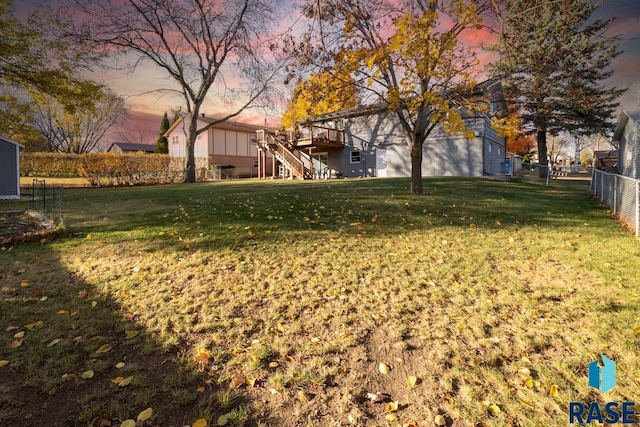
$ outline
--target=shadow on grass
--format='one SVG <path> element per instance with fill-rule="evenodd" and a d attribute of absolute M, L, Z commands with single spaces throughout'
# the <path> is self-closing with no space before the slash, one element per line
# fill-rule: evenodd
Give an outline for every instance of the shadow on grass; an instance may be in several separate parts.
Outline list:
<path fill-rule="evenodd" d="M 244 408 L 245 401 L 236 390 L 220 384 L 205 374 L 203 367 L 189 350 L 178 345 L 168 346 L 140 327 L 134 314 L 125 311 L 116 302 L 102 295 L 63 266 L 56 251 L 49 244 L 27 244 L 4 251 L 0 256 L 0 359 L 9 363 L 0 368 L 0 425 L 40 426 L 51 425 L 119 425 L 124 419 L 136 419 L 139 413 L 149 407 L 154 410 L 151 419 L 138 425 L 184 426 L 204 417 L 213 425 L 219 416 L 233 412 L 228 425 L 252 424 L 253 420 Z"/>
<path fill-rule="evenodd" d="M 602 208 L 588 196 L 586 183 L 554 183 L 548 186 L 538 182 L 508 182 L 483 179 L 432 178 L 425 179 L 423 196 L 408 195 L 408 179 L 378 179 L 300 182 L 243 182 L 121 189 L 80 190 L 75 199 L 69 202 L 71 231 L 82 237 L 92 233 L 107 233 L 111 239 L 134 239 L 155 245 L 155 249 L 186 245 L 209 250 L 240 247 L 258 240 L 263 243 L 275 243 L 299 233 L 317 233 L 319 238 L 333 234 L 353 234 L 364 238 L 394 236 L 415 230 L 443 227 L 482 227 L 491 230 L 540 226 L 559 229 L 581 225 L 592 218 L 602 218 Z"/>

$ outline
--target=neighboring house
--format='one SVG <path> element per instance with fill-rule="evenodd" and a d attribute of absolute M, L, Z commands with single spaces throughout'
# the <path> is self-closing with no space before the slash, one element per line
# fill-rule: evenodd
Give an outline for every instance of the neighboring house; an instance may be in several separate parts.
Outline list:
<path fill-rule="evenodd" d="M 618 170 L 620 174 L 635 179 L 640 179 L 640 109 L 633 109 L 635 110 L 622 111 L 613 137 L 613 145 L 619 146 L 619 157 Z"/>
<path fill-rule="evenodd" d="M 107 152 L 118 153 L 118 154 L 127 153 L 143 152 L 146 153 L 154 153 L 156 148 L 155 144 L 126 143 L 120 142 L 115 142 L 117 143 L 112 143 Z"/>
<path fill-rule="evenodd" d="M 25 146 L 0 136 L 0 199 L 20 199 L 20 150 Z"/>
<path fill-rule="evenodd" d="M 258 172 L 258 152 L 256 136 L 256 131 L 262 127 L 231 121 L 226 121 L 214 125 L 197 137 L 194 151 L 197 170 L 202 171 L 211 169 L 216 166 L 221 166 L 233 171 L 233 175 L 239 177 L 256 177 Z M 165 134 L 168 141 L 168 152 L 171 158 L 178 160 L 171 163 L 182 166 L 187 155 L 186 146 L 186 135 L 183 118 L 179 118 L 169 129 Z M 216 120 L 202 115 L 198 120 L 198 129 L 202 128 Z M 269 174 L 272 170 L 272 161 L 264 162 L 264 169 Z"/>
<path fill-rule="evenodd" d="M 601 170 L 612 173 L 617 173 L 618 171 L 617 167 L 619 163 L 619 154 L 618 150 L 608 150 L 604 151 L 594 151 L 593 165 L 596 169 Z"/>
<path fill-rule="evenodd" d="M 289 176 L 299 178 L 320 178 L 337 176 L 352 177 L 407 177 L 411 175 L 410 152 L 400 124 L 395 114 L 387 112 L 383 107 L 370 106 L 336 112 L 310 118 L 300 124 L 307 128 L 297 132 L 289 131 L 288 135 L 271 134 L 266 130 L 258 131 L 259 146 L 264 150 L 273 152 L 288 171 Z M 465 116 L 466 128 L 474 133 L 472 138 L 456 135 L 447 135 L 440 126 L 436 126 L 423 146 L 422 176 L 477 176 L 503 174 L 506 155 L 506 138 L 499 137 L 490 125 L 490 118 L 483 116 Z M 499 82 L 487 82 L 480 88 L 490 95 L 490 113 L 506 107 Z"/>

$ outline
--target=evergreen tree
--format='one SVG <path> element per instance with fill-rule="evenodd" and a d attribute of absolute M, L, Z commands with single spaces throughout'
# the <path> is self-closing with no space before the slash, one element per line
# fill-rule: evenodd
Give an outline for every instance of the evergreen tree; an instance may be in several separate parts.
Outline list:
<path fill-rule="evenodd" d="M 168 141 L 165 134 L 170 127 L 170 123 L 166 112 L 165 110 L 161 123 L 160 132 L 158 138 L 156 142 L 156 146 L 155 153 L 168 154 Z"/>
<path fill-rule="evenodd" d="M 618 49 L 618 37 L 605 36 L 604 31 L 612 22 L 591 18 L 597 6 L 588 0 L 503 0 L 498 11 L 502 26 L 499 42 L 495 49 L 501 56 L 491 67 L 492 75 L 505 78 L 505 89 L 510 101 L 522 112 L 521 117 L 526 134 L 536 134 L 539 161 L 543 166 L 548 166 L 547 135 L 555 135 L 563 129 L 579 135 L 587 135 L 606 131 L 612 128 L 611 119 L 618 104 L 616 100 L 624 90 L 604 88 L 601 82 L 613 74 L 608 68 L 615 57 L 621 53 Z M 546 176 L 549 168 L 541 167 L 539 176 Z"/>

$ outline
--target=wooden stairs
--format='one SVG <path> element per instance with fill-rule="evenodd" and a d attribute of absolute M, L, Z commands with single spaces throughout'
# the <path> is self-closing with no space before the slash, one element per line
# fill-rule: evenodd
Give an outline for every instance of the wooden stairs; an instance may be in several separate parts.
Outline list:
<path fill-rule="evenodd" d="M 297 149 L 287 140 L 286 135 L 265 131 L 258 131 L 258 145 L 261 149 L 270 151 L 276 158 L 288 171 L 291 178 L 298 179 L 311 179 L 313 176 L 313 164 L 309 155 Z"/>

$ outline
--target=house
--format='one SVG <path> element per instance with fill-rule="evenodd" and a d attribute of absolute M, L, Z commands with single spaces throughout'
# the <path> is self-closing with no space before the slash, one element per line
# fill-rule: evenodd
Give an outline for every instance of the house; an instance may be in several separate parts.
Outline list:
<path fill-rule="evenodd" d="M 134 153 L 139 152 L 150 153 L 154 153 L 156 148 L 155 144 L 128 143 L 121 142 L 112 143 L 107 152 L 118 153 L 118 154 L 127 153 Z"/>
<path fill-rule="evenodd" d="M 20 151 L 24 146 L 9 139 L 0 136 L 0 199 L 20 199 Z"/>
<path fill-rule="evenodd" d="M 605 150 L 601 151 L 594 151 L 593 165 L 596 169 L 601 170 L 612 173 L 617 173 L 618 171 L 617 167 L 619 162 L 619 154 L 618 150 Z"/>
<path fill-rule="evenodd" d="M 619 155 L 618 170 L 620 174 L 635 179 L 640 179 L 640 108 L 635 110 L 622 111 L 615 130 L 613 138 L 613 144 L 618 146 Z"/>
<path fill-rule="evenodd" d="M 194 150 L 196 167 L 200 172 L 221 166 L 229 170 L 233 170 L 232 176 L 243 177 L 257 176 L 259 164 L 256 131 L 262 127 L 249 124 L 231 121 L 226 121 L 211 126 L 208 130 L 197 136 Z M 186 132 L 184 118 L 179 118 L 169 129 L 165 134 L 168 141 L 168 151 L 170 158 L 177 160 L 171 163 L 180 168 L 184 163 L 187 154 L 186 147 Z M 198 119 L 198 130 L 210 124 L 216 122 L 216 118 L 211 118 L 201 115 Z M 260 167 L 266 173 L 272 173 L 272 162 L 265 162 Z"/>
<path fill-rule="evenodd" d="M 373 105 L 311 117 L 300 123 L 301 130 L 270 134 L 266 129 L 258 132 L 259 145 L 262 151 L 271 151 L 286 170 L 285 175 L 296 178 L 357 177 L 407 177 L 411 175 L 410 151 L 396 114 L 388 112 L 385 106 Z M 449 135 L 439 126 L 435 127 L 425 142 L 423 148 L 422 176 L 478 176 L 503 174 L 506 155 L 506 141 L 492 129 L 490 118 L 484 115 L 463 115 L 467 130 L 472 131 L 474 136 L 470 138 L 458 135 Z M 499 82 L 492 81 L 483 83 L 480 88 L 489 95 L 489 112 L 495 112 L 506 107 Z"/>

